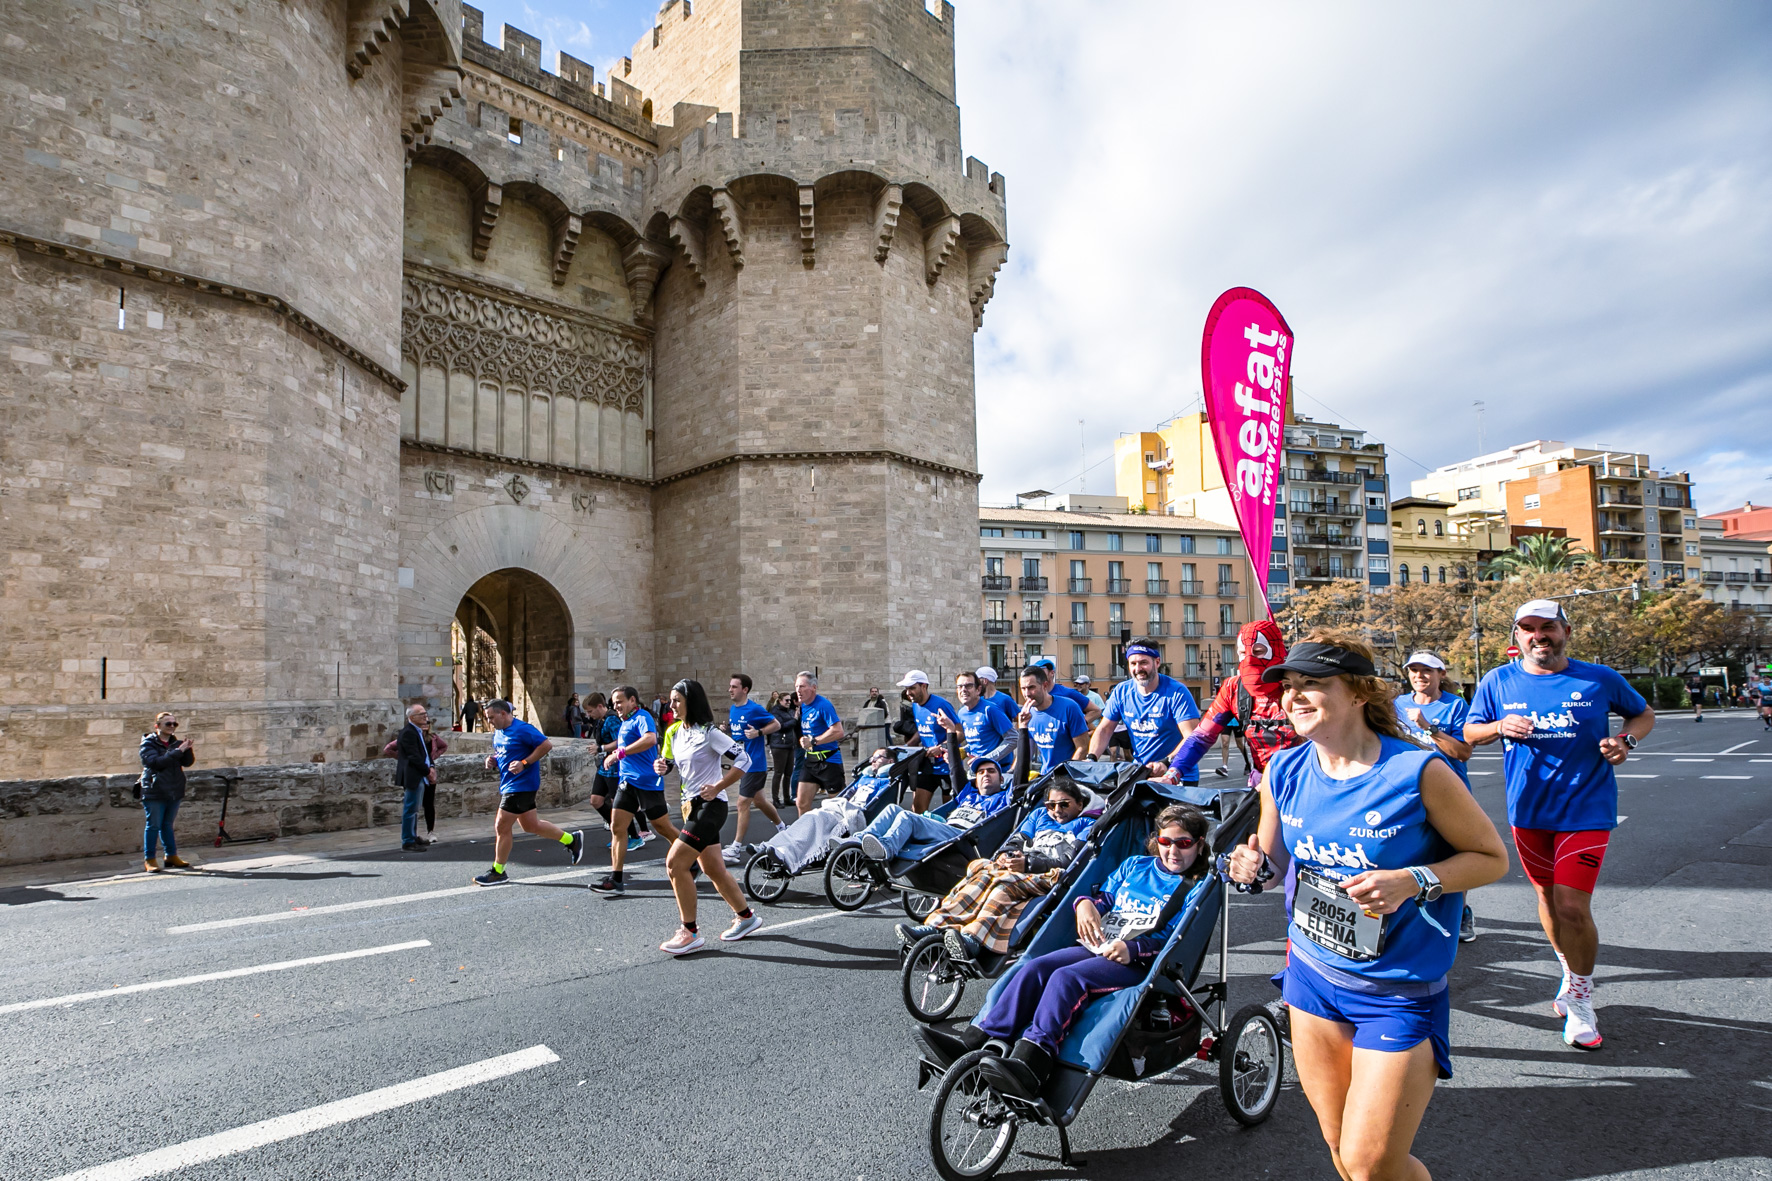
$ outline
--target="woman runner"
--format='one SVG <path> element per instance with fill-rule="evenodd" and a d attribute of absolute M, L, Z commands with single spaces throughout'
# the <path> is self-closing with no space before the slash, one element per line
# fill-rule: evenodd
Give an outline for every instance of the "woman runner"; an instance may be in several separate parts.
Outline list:
<path fill-rule="evenodd" d="M 1448 972 L 1453 962 L 1463 892 L 1499 879 L 1508 867 L 1505 847 L 1491 822 L 1442 755 L 1409 742 L 1366 645 L 1346 634 L 1325 631 L 1314 633 L 1263 674 L 1264 681 L 1284 681 L 1287 713 L 1305 744 L 1273 754 L 1262 781 L 1260 829 L 1230 857 L 1230 877 L 1240 883 L 1271 880 L 1296 865 L 1284 982 L 1296 1067 L 1340 1177 L 1428 1181 L 1428 1170 L 1409 1152 L 1437 1079 L 1450 1077 Z"/>
<path fill-rule="evenodd" d="M 720 837 L 730 807 L 725 788 L 738 783 L 751 764 L 744 746 L 713 726 L 714 716 L 702 685 L 693 679 L 679 681 L 670 691 L 671 711 L 680 721 L 672 724 L 666 732 L 662 755 L 653 768 L 661 776 L 675 763 L 682 780 L 682 825 L 666 857 L 667 873 L 679 906 L 681 927 L 660 949 L 674 956 L 689 954 L 706 946 L 697 924 L 697 894 L 691 870 L 697 862 L 735 914 L 734 924 L 719 936 L 723 941 L 736 941 L 757 930 L 761 921 L 744 902 L 743 894 L 721 858 Z M 721 756 L 732 753 L 735 765 L 722 773 Z"/>

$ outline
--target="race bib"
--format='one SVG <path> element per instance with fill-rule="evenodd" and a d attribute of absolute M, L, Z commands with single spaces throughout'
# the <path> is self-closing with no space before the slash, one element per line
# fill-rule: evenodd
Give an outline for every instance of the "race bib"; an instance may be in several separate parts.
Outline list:
<path fill-rule="evenodd" d="M 1340 883 L 1300 868 L 1297 877 L 1292 919 L 1298 930 L 1313 942 L 1347 959 L 1365 961 L 1377 959 L 1383 948 L 1386 931 L 1386 916 L 1368 914 L 1350 898 Z"/>
<path fill-rule="evenodd" d="M 976 825 L 984 818 L 983 810 L 973 805 L 966 805 L 954 809 L 948 817 L 946 823 L 956 828 L 967 829 Z"/>

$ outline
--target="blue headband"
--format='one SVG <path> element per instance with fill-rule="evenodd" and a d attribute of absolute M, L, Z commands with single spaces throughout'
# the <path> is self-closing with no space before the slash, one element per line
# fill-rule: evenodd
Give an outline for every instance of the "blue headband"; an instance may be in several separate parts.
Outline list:
<path fill-rule="evenodd" d="M 1124 655 L 1128 658 L 1134 655 L 1145 655 L 1160 660 L 1162 655 L 1155 646 L 1141 641 L 1137 641 L 1127 646 Z"/>

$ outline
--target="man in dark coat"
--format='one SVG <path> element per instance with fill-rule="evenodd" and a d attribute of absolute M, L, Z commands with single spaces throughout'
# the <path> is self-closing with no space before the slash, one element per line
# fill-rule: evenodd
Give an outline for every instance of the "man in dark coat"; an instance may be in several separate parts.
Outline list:
<path fill-rule="evenodd" d="M 402 849 L 409 852 L 427 851 L 430 842 L 418 836 L 417 821 L 423 796 L 428 785 L 434 784 L 434 766 L 427 737 L 424 728 L 428 720 L 426 707 L 421 703 L 408 707 L 407 722 L 399 734 L 396 756 L 396 783 L 404 790 L 401 826 Z"/>
<path fill-rule="evenodd" d="M 186 789 L 184 769 L 194 763 L 194 743 L 189 739 L 180 741 L 177 736 L 179 721 L 172 712 L 162 712 L 156 716 L 154 729 L 143 736 L 138 752 L 143 766 L 139 789 L 146 819 L 144 833 L 144 869 L 150 873 L 162 873 L 162 866 L 156 862 L 156 845 L 162 845 L 165 851 L 164 868 L 189 869 L 190 864 L 177 855 L 173 825 Z"/>

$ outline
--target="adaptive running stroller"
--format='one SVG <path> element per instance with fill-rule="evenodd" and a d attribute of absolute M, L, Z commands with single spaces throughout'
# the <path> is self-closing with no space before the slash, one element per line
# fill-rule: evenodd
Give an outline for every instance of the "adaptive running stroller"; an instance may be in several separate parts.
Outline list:
<path fill-rule="evenodd" d="M 1025 818 L 1030 808 L 1042 800 L 1052 779 L 1063 776 L 1103 796 L 1110 796 L 1145 771 L 1139 763 L 1065 762 L 1034 781 L 1015 787 L 1010 805 L 950 841 L 911 857 L 900 856 L 883 865 L 864 856 L 857 840 L 845 841 L 833 850 L 825 872 L 827 898 L 834 907 L 848 911 L 859 909 L 875 889 L 898 888 L 905 914 L 920 923 L 947 892 L 963 879 L 972 860 L 994 855 Z M 954 806 L 952 800 L 934 812 L 944 818 Z"/>
<path fill-rule="evenodd" d="M 847 826 L 838 826 L 823 840 L 819 840 L 810 851 L 793 848 L 800 835 L 797 830 L 819 818 L 813 813 L 798 819 L 783 832 L 756 847 L 746 861 L 742 874 L 743 888 L 751 899 L 768 904 L 781 900 L 793 879 L 802 874 L 822 872 L 830 856 L 830 837 L 845 838 L 850 835 Z M 876 817 L 886 806 L 907 795 L 927 756 L 918 748 L 891 748 L 896 760 L 877 770 L 864 763 L 841 798 L 859 807 L 867 822 Z"/>
<path fill-rule="evenodd" d="M 1263 1004 L 1249 1004 L 1224 1021 L 1228 1006 L 1228 883 L 1223 875 L 1223 855 L 1251 832 L 1258 815 L 1258 796 L 1246 790 L 1216 792 L 1146 780 L 1134 784 L 1099 823 L 1088 863 L 1067 876 L 1068 888 L 1051 892 L 1038 932 L 1026 941 L 1020 960 L 1001 975 L 987 998 L 987 1006 L 1014 976 L 1021 962 L 1075 942 L 1074 899 L 1099 887 L 1121 862 L 1142 852 L 1155 814 L 1173 801 L 1195 804 L 1217 821 L 1208 846 L 1218 871 L 1175 892 L 1155 926 L 1159 930 L 1179 908 L 1182 917 L 1140 983 L 1092 1001 L 1062 1043 L 1053 1073 L 1037 1099 L 1031 1102 L 998 1092 L 979 1068 L 989 1049 L 965 1054 L 945 1069 L 924 1055 L 919 1062 L 918 1088 L 938 1079 L 930 1116 L 929 1145 L 939 1175 L 952 1181 L 992 1176 L 1005 1162 L 1024 1121 L 1058 1128 L 1062 1164 L 1075 1167 L 1066 1130 L 1103 1074 L 1132 1081 L 1169 1070 L 1190 1056 L 1218 1061 L 1221 1095 L 1232 1117 L 1249 1126 L 1267 1119 L 1277 1102 L 1283 1067 L 1282 1038 L 1271 1011 Z M 1196 982 L 1217 930 L 1219 979 L 1202 986 Z"/>

